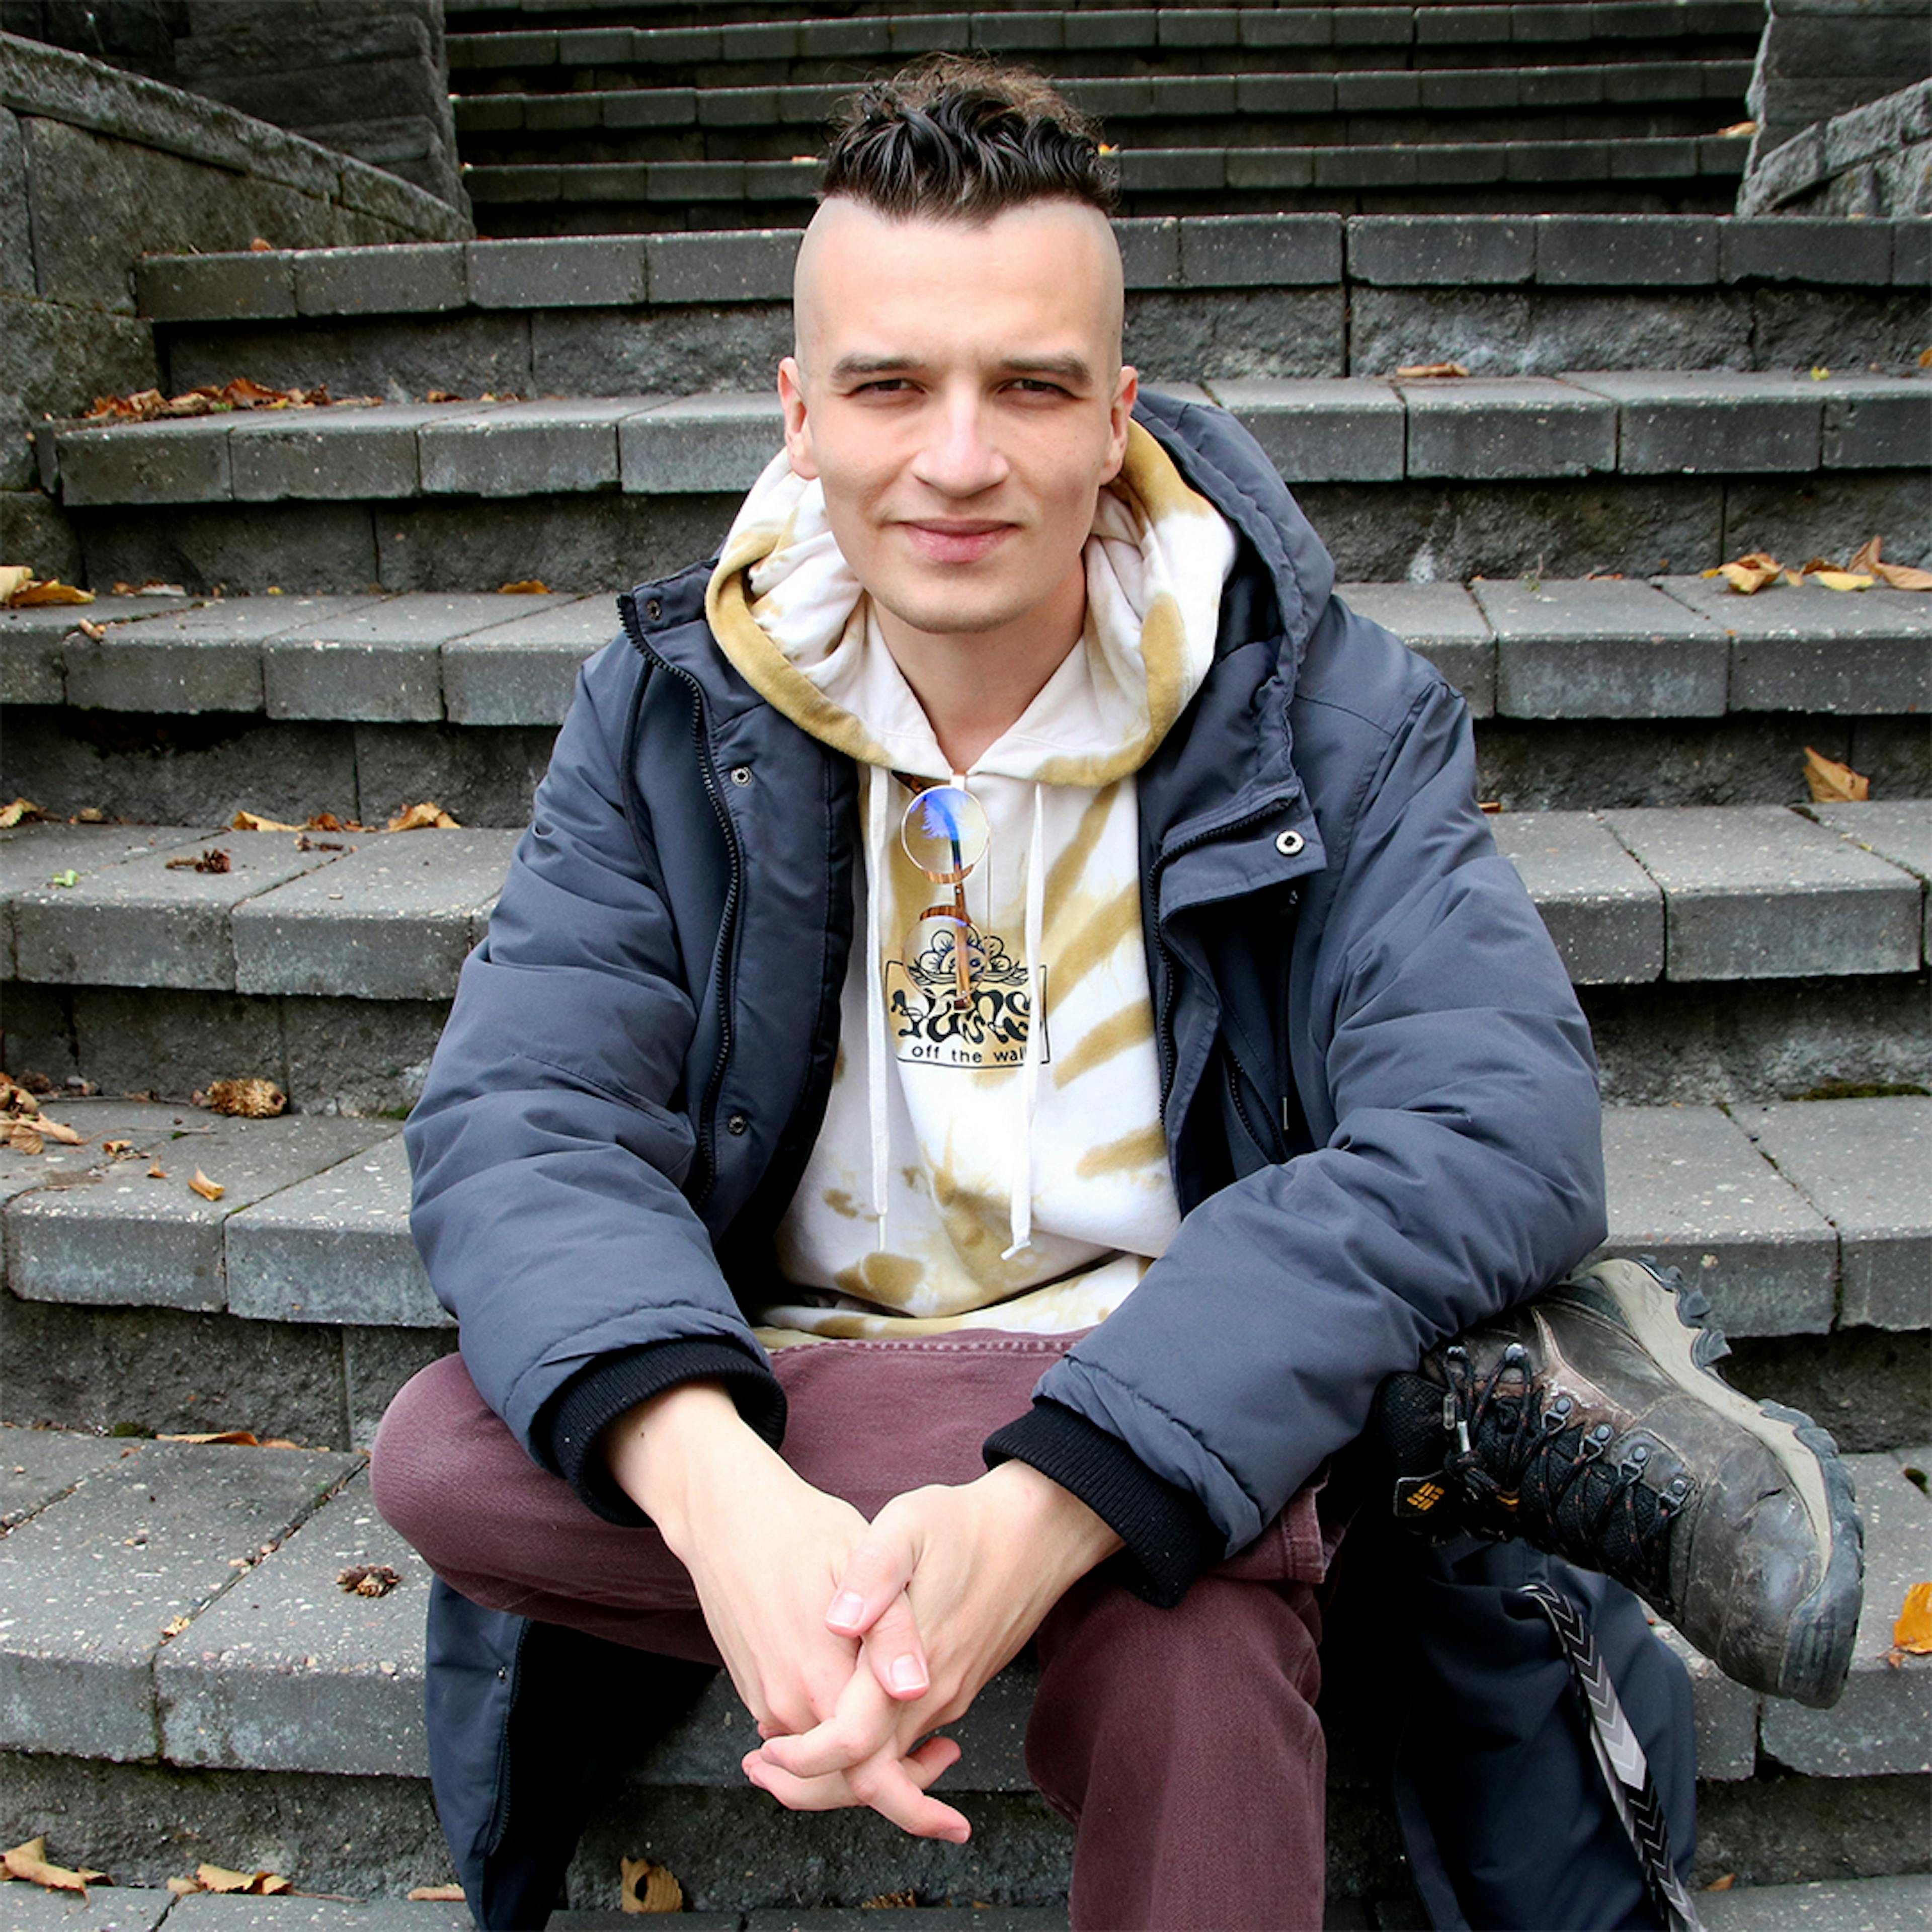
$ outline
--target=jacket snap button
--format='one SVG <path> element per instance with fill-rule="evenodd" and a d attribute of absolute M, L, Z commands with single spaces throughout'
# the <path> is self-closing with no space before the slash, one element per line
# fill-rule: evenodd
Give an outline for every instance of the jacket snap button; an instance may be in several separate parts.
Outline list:
<path fill-rule="evenodd" d="M 1278 834 L 1274 841 L 1275 848 L 1282 856 L 1292 858 L 1299 854 L 1304 848 L 1306 842 L 1303 835 L 1295 830 L 1289 830 Z"/>
<path fill-rule="evenodd" d="M 731 781 L 735 785 L 743 786 L 748 785 L 752 782 L 752 775 L 750 766 L 741 764 L 731 768 L 729 775 Z"/>
<path fill-rule="evenodd" d="M 648 620 L 654 622 L 660 619 L 662 614 L 662 606 L 661 600 L 652 598 L 647 600 L 645 607 L 646 615 Z"/>
<path fill-rule="evenodd" d="M 740 1113 L 730 1115 L 726 1123 L 728 1131 L 734 1136 L 742 1136 L 748 1131 L 750 1124 L 747 1117 Z"/>

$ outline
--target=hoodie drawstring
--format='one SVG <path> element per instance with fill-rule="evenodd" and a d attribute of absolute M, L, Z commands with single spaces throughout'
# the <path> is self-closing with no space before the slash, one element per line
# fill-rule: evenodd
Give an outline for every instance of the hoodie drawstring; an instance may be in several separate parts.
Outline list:
<path fill-rule="evenodd" d="M 877 766 L 864 767 L 868 793 L 868 830 L 866 884 L 867 904 L 867 1088 L 872 1171 L 872 1206 L 877 1224 L 877 1249 L 883 1252 L 886 1246 L 886 1199 L 890 1160 L 887 1076 L 888 1042 L 884 989 L 883 906 L 888 880 L 889 773 Z"/>
<path fill-rule="evenodd" d="M 1020 1084 L 1020 1119 L 1010 1200 L 1010 1246 L 1002 1252 L 1002 1260 L 1011 1260 L 1031 1246 L 1031 1148 L 1045 1025 L 1041 962 L 1045 881 L 1043 786 L 1036 782 L 1033 791 L 1033 808 L 1028 854 L 1024 928 L 1029 1004 L 1028 1019 Z"/>

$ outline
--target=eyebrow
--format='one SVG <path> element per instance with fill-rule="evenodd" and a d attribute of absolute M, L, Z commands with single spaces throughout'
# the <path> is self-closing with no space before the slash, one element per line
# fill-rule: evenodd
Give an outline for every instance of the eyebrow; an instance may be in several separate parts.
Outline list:
<path fill-rule="evenodd" d="M 1003 373 L 1024 376 L 1052 377 L 1077 386 L 1090 385 L 1093 380 L 1092 370 L 1084 358 L 1072 353 L 1061 356 L 1018 356 L 999 358 L 995 366 Z M 830 375 L 834 382 L 920 371 L 925 366 L 916 357 L 881 356 L 854 353 L 841 357 L 832 366 Z"/>

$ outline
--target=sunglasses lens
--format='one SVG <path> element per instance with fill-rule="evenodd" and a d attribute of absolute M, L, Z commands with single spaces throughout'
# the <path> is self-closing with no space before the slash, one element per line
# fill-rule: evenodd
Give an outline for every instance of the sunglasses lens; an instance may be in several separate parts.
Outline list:
<path fill-rule="evenodd" d="M 932 786 L 918 794 L 908 806 L 901 834 L 904 848 L 914 866 L 934 883 L 951 884 L 960 881 L 985 854 L 988 837 L 988 822 L 980 802 L 961 787 Z"/>

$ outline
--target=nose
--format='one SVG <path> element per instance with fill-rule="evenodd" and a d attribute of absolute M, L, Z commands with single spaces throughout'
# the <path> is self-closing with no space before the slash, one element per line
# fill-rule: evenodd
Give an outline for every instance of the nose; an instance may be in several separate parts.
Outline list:
<path fill-rule="evenodd" d="M 1007 460 L 989 434 L 981 398 L 975 392 L 964 390 L 945 393 L 936 398 L 929 418 L 930 430 L 912 467 L 917 480 L 949 498 L 966 498 L 981 494 L 1004 481 L 1010 471 Z"/>

